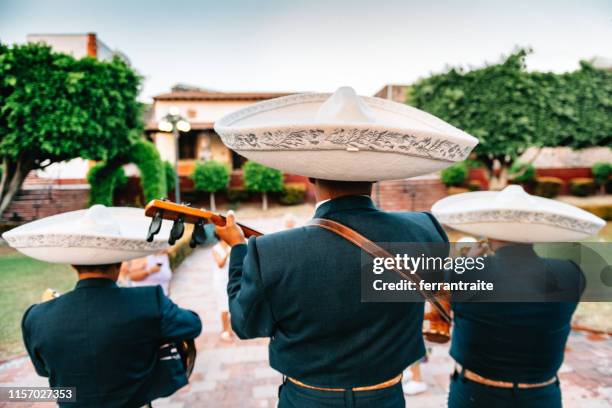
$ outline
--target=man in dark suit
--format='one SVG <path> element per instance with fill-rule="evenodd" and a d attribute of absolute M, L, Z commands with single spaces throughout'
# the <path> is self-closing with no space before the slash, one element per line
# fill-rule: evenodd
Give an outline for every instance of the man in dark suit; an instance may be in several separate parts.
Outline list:
<path fill-rule="evenodd" d="M 401 385 L 401 371 L 426 354 L 422 336 L 423 302 L 391 303 L 361 303 L 361 253 L 359 248 L 338 235 L 315 226 L 296 228 L 251 239 L 247 242 L 230 214 L 226 227 L 217 227 L 217 234 L 231 246 L 228 291 L 232 327 L 240 338 L 270 337 L 269 354 L 271 366 L 289 378 L 279 388 L 280 407 L 327 407 L 338 406 L 404 407 L 405 403 Z M 372 186 L 371 182 L 349 182 L 312 179 L 318 203 L 315 217 L 337 221 L 355 230 L 375 242 L 447 242 L 447 236 L 435 219 L 429 213 L 388 213 L 377 209 L 370 197 Z"/>
<path fill-rule="evenodd" d="M 530 243 L 514 243 L 491 239 L 488 244 L 495 253 L 486 258 L 483 270 L 475 274 L 466 274 L 461 277 L 464 281 L 478 278 L 494 284 L 495 293 L 469 296 L 460 293 L 453 299 L 454 325 L 450 354 L 458 364 L 451 380 L 448 406 L 452 408 L 509 407 L 533 408 L 540 407 L 560 408 L 562 404 L 561 392 L 557 373 L 563 362 L 565 347 L 571 328 L 572 317 L 585 286 L 585 278 L 580 268 L 573 261 L 539 257 Z M 480 255 L 485 251 L 474 247 L 473 255 Z"/>
<path fill-rule="evenodd" d="M 180 361 L 165 361 L 159 357 L 160 346 L 164 343 L 196 338 L 201 332 L 201 321 L 196 313 L 180 308 L 164 295 L 161 287 L 120 288 L 116 284 L 120 264 L 102 265 L 74 266 L 79 275 L 79 280 L 74 290 L 52 300 L 32 306 L 25 313 L 22 323 L 23 338 L 29 355 L 38 374 L 49 378 L 50 387 L 74 387 L 76 392 L 76 403 L 66 403 L 65 406 L 90 407 L 141 407 L 156 398 L 169 395 L 188 383 Z"/>

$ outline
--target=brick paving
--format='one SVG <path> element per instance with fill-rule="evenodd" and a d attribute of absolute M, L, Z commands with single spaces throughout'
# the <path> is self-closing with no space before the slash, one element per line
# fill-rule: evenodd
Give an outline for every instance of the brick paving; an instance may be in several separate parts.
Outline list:
<path fill-rule="evenodd" d="M 278 386 L 282 375 L 269 367 L 267 356 L 267 340 L 263 339 L 226 343 L 219 338 L 221 323 L 212 278 L 212 257 L 207 247 L 195 251 L 179 268 L 174 275 L 171 290 L 171 298 L 180 305 L 197 311 L 203 319 L 204 325 L 203 333 L 197 340 L 198 356 L 190 384 L 168 398 L 153 403 L 155 408 L 223 407 L 263 408 L 276 406 Z M 572 333 L 568 344 L 565 362 L 560 373 L 565 407 L 595 408 L 612 407 L 612 338 L 605 336 L 594 336 L 581 333 Z M 428 362 L 422 366 L 423 375 L 429 385 L 429 391 L 417 396 L 407 397 L 407 407 L 444 407 L 452 362 L 448 355 L 448 346 L 432 345 Z M 0 367 L 0 386 L 18 385 L 39 386 L 46 385 L 46 379 L 36 376 L 27 358 L 18 358 Z M 274 231 L 281 221 L 277 218 L 253 221 L 243 220 L 249 225 L 267 232 Z M 0 407 L 49 407 L 55 404 L 0 404 Z"/>

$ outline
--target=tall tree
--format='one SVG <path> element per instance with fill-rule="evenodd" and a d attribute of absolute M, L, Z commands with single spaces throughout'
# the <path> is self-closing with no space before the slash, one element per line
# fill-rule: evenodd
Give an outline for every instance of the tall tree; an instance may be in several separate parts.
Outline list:
<path fill-rule="evenodd" d="M 226 188 L 230 180 L 230 172 L 227 166 L 215 160 L 209 160 L 204 162 L 197 162 L 192 175 L 192 179 L 194 183 L 194 187 L 196 191 L 202 191 L 210 193 L 210 211 L 216 211 L 215 193 L 218 191 Z"/>
<path fill-rule="evenodd" d="M 243 167 L 243 173 L 244 183 L 247 190 L 255 192 L 260 192 L 262 195 L 262 210 L 268 210 L 268 192 L 280 192 L 283 188 L 283 175 L 281 171 L 268 167 L 252 161 L 247 161 Z"/>
<path fill-rule="evenodd" d="M 413 85 L 408 102 L 443 119 L 477 137 L 480 143 L 475 149 L 478 158 L 490 168 L 496 163 L 501 165 L 501 180 L 499 184 L 503 186 L 507 167 L 527 148 L 533 146 L 567 146 L 578 148 L 597 145 L 606 146 L 612 142 L 612 123 L 609 119 L 612 115 L 612 73 L 594 68 L 585 62 L 581 62 L 580 70 L 561 74 L 544 72 L 528 72 L 525 68 L 524 58 L 531 51 L 520 49 L 499 63 L 465 72 L 457 68 L 422 79 Z"/>
<path fill-rule="evenodd" d="M 137 73 L 118 57 L 106 63 L 89 57 L 76 60 L 72 56 L 54 52 L 47 46 L 40 44 L 32 44 L 7 46 L 0 44 L 0 159 L 2 163 L 2 176 L 0 180 L 0 215 L 7 208 L 30 171 L 45 168 L 50 164 L 79 157 L 95 160 L 105 160 L 121 154 L 140 138 L 142 132 L 141 105 L 136 101 L 141 79 Z"/>

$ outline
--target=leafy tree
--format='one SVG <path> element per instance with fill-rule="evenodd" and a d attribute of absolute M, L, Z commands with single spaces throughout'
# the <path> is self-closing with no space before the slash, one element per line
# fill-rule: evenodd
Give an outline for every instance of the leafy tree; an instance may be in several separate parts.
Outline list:
<path fill-rule="evenodd" d="M 612 163 L 603 162 L 599 162 L 592 165 L 592 170 L 593 178 L 597 185 L 599 185 L 601 193 L 605 195 L 605 186 L 609 179 L 612 174 Z"/>
<path fill-rule="evenodd" d="M 478 159 L 491 169 L 496 165 L 501 165 L 501 185 L 505 184 L 508 166 L 529 146 L 569 146 L 575 148 L 597 145 L 606 146 L 612 142 L 612 123 L 609 119 L 612 114 L 612 72 L 595 69 L 586 62 L 582 62 L 579 70 L 562 74 L 525 71 L 524 57 L 531 51 L 520 49 L 500 63 L 465 72 L 457 68 L 420 80 L 412 86 L 409 103 L 439 117 L 477 137 L 481 143 L 474 149 Z"/>
<path fill-rule="evenodd" d="M 283 174 L 279 170 L 273 169 L 252 161 L 247 161 L 243 167 L 243 176 L 246 189 L 250 191 L 262 193 L 262 206 L 263 210 L 267 210 L 268 208 L 267 192 L 279 192 L 283 190 Z"/>
<path fill-rule="evenodd" d="M 230 174 L 228 169 L 225 165 L 214 160 L 210 160 L 203 162 L 197 162 L 192 175 L 192 179 L 194 183 L 194 187 L 196 191 L 202 191 L 210 193 L 210 207 L 211 211 L 216 211 L 215 192 L 226 188 L 230 179 Z"/>
<path fill-rule="evenodd" d="M 0 182 L 0 214 L 7 208 L 30 171 L 44 168 L 53 163 L 80 157 L 95 160 L 106 160 L 124 153 L 142 135 L 141 106 L 136 100 L 141 79 L 137 73 L 118 57 L 106 63 L 88 57 L 78 60 L 68 55 L 52 52 L 50 47 L 40 44 L 15 45 L 10 47 L 0 44 L 0 158 L 3 170 Z"/>

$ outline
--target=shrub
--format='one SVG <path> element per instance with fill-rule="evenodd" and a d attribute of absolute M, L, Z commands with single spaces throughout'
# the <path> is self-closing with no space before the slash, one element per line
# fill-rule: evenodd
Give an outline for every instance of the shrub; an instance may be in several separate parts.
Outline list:
<path fill-rule="evenodd" d="M 536 184 L 534 188 L 534 194 L 542 197 L 549 198 L 553 198 L 559 194 L 563 185 L 563 180 L 556 177 L 536 177 Z"/>
<path fill-rule="evenodd" d="M 227 187 L 230 179 L 230 174 L 228 168 L 223 164 L 214 160 L 210 160 L 203 162 L 197 162 L 192 175 L 195 191 L 202 191 L 210 193 L 210 207 L 212 211 L 216 211 L 216 206 L 214 193 Z"/>
<path fill-rule="evenodd" d="M 305 183 L 285 183 L 282 194 L 280 198 L 280 202 L 285 205 L 295 205 L 303 203 L 306 197 L 307 187 Z"/>
<path fill-rule="evenodd" d="M 170 162 L 166 161 L 163 162 L 165 176 L 166 180 L 166 194 L 168 195 L 174 190 L 176 182 L 176 173 L 174 167 Z"/>
<path fill-rule="evenodd" d="M 528 183 L 534 181 L 536 177 L 536 173 L 535 168 L 532 164 L 528 163 L 522 163 L 517 161 L 512 164 L 509 170 L 509 175 L 513 182 L 518 183 Z"/>
<path fill-rule="evenodd" d="M 595 194 L 597 190 L 597 186 L 592 178 L 574 178 L 569 181 L 569 189 L 571 194 L 575 196 L 584 197 Z"/>
<path fill-rule="evenodd" d="M 90 185 L 89 206 L 100 204 L 107 206 L 112 206 L 114 193 L 116 189 L 125 186 L 127 179 L 123 167 L 119 166 L 114 168 L 107 166 L 105 162 L 99 162 L 88 170 L 87 180 Z"/>
<path fill-rule="evenodd" d="M 448 187 L 455 186 L 459 186 L 464 184 L 468 176 L 468 166 L 465 162 L 461 162 L 452 165 L 441 171 L 441 179 L 444 184 Z"/>
<path fill-rule="evenodd" d="M 483 188 L 482 183 L 478 180 L 472 180 L 468 183 L 467 187 L 469 191 L 481 191 Z"/>
<path fill-rule="evenodd" d="M 273 169 L 252 161 L 247 161 L 243 167 L 243 175 L 245 188 L 250 191 L 262 193 L 262 208 L 266 211 L 268 207 L 267 192 L 281 192 L 283 188 L 283 174 L 279 170 Z"/>

